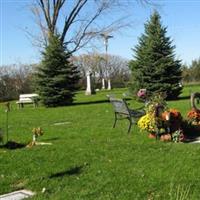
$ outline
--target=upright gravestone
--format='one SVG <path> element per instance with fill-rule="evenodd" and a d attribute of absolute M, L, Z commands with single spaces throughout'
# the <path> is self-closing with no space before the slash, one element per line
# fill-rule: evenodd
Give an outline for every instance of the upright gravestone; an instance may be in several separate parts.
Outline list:
<path fill-rule="evenodd" d="M 106 79 L 102 78 L 102 90 L 106 89 L 105 88 L 105 80 Z"/>
<path fill-rule="evenodd" d="M 106 89 L 111 90 L 112 89 L 111 86 L 111 81 L 112 80 L 108 79 L 108 88 Z"/>
<path fill-rule="evenodd" d="M 87 87 L 85 93 L 85 95 L 88 95 L 95 94 L 94 86 L 94 82 L 92 76 L 92 74 L 89 70 L 86 74 L 87 80 Z"/>

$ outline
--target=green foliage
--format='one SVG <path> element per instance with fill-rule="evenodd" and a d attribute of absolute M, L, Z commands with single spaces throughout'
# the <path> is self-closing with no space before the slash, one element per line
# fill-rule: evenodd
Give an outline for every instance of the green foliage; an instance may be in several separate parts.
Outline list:
<path fill-rule="evenodd" d="M 160 16 L 158 12 L 154 12 L 151 16 L 149 21 L 145 25 L 145 32 L 139 39 L 139 44 L 134 48 L 135 55 L 134 59 L 129 64 L 129 66 L 132 71 L 132 87 L 135 93 L 142 88 L 146 88 L 150 92 L 166 92 L 167 98 L 170 99 L 176 99 L 180 94 L 182 89 L 179 84 L 182 78 L 181 75 L 181 67 L 180 60 L 176 60 L 174 51 L 175 49 L 170 38 L 166 36 L 167 29 L 161 25 Z"/>
<path fill-rule="evenodd" d="M 0 143 L 3 143 L 3 131 L 0 127 Z"/>
<path fill-rule="evenodd" d="M 72 103 L 73 101 L 74 94 L 77 89 L 77 82 L 79 78 L 78 72 L 76 67 L 71 64 L 69 60 L 71 56 L 64 50 L 66 50 L 60 41 L 59 36 L 50 36 L 48 45 L 42 55 L 43 55 L 42 62 L 38 69 L 36 76 L 37 89 L 43 103 L 47 107 L 52 107 L 68 105 Z"/>
<path fill-rule="evenodd" d="M 146 108 L 146 112 L 149 113 L 155 113 L 158 106 L 162 107 L 163 110 L 166 110 L 167 108 L 167 104 L 165 100 L 165 95 L 161 93 L 158 93 L 153 96 L 151 96 L 151 97 L 148 102 L 147 102 L 145 106 Z"/>
<path fill-rule="evenodd" d="M 193 60 L 191 64 L 192 65 L 186 66 L 188 65 L 184 65 L 182 68 L 183 74 L 182 72 L 183 76 L 183 81 L 188 83 L 193 82 L 200 82 L 200 57 L 199 59 Z"/>
<path fill-rule="evenodd" d="M 32 75 L 34 67 L 34 65 L 32 64 L 22 65 L 24 64 L 13 64 L 15 65 L 10 65 L 0 66 L 0 100 L 1 102 L 11 100 L 18 99 L 20 94 L 33 93 L 32 87 Z"/>

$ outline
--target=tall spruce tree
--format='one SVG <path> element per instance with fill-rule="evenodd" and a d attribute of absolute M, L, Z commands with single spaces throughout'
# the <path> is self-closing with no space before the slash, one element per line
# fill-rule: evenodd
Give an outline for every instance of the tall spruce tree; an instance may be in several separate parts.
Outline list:
<path fill-rule="evenodd" d="M 36 80 L 38 92 L 44 105 L 47 107 L 52 107 L 68 105 L 72 103 L 75 92 L 77 89 L 77 83 L 79 79 L 79 74 L 76 67 L 71 64 L 69 60 L 71 56 L 67 53 L 65 48 L 61 42 L 59 36 L 51 35 L 49 38 L 49 43 L 42 54 L 42 61 L 40 65 L 36 74 Z"/>
<path fill-rule="evenodd" d="M 156 10 L 151 16 L 149 21 L 145 25 L 145 32 L 139 39 L 139 44 L 133 50 L 135 53 L 135 59 L 130 62 L 129 66 L 132 72 L 132 79 L 131 87 L 136 91 L 142 88 L 146 88 L 149 92 L 165 92 L 168 99 L 176 99 L 181 92 L 182 88 L 180 87 L 180 83 L 182 78 L 181 71 L 181 61 L 175 59 L 175 55 L 174 51 L 176 47 L 172 45 L 172 40 L 166 36 L 167 28 L 162 26 L 159 13 Z"/>

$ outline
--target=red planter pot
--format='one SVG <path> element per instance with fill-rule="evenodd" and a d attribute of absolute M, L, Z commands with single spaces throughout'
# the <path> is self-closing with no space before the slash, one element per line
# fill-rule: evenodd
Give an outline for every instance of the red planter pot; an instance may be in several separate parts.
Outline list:
<path fill-rule="evenodd" d="M 149 133 L 148 136 L 149 138 L 154 139 L 156 138 L 156 135 L 153 133 Z"/>
<path fill-rule="evenodd" d="M 160 140 L 163 141 L 171 141 L 172 139 L 171 135 L 169 134 L 163 134 L 162 136 L 161 134 Z"/>

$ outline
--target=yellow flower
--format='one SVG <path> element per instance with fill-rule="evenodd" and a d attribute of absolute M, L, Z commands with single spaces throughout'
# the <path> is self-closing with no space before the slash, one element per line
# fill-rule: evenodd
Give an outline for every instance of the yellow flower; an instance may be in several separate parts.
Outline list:
<path fill-rule="evenodd" d="M 145 130 L 151 132 L 155 131 L 155 119 L 153 115 L 154 114 L 147 113 L 147 114 L 141 117 L 138 122 L 138 125 L 141 130 Z"/>

